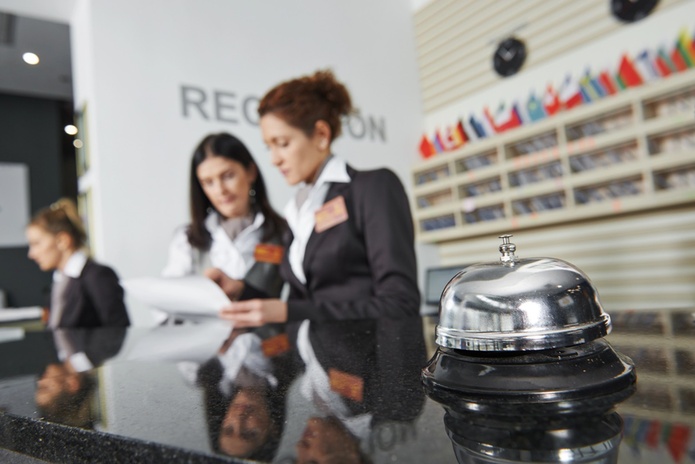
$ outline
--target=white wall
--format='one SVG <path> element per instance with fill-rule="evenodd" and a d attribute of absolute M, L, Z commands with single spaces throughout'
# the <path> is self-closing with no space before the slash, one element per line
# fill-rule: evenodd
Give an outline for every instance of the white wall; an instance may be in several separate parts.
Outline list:
<path fill-rule="evenodd" d="M 422 125 L 410 6 L 401 0 L 334 2 L 304 0 L 290 3 L 279 0 L 256 2 L 221 0 L 164 0 L 136 1 L 77 0 L 72 19 L 73 59 L 76 107 L 87 104 L 88 141 L 93 171 L 81 182 L 81 188 L 93 188 L 97 259 L 114 266 L 123 278 L 158 274 L 164 266 L 168 242 L 175 227 L 186 222 L 188 162 L 194 146 L 206 133 L 225 130 L 236 134 L 247 143 L 265 175 L 274 206 L 281 210 L 291 190 L 272 166 L 257 127 L 245 121 L 242 105 L 247 97 L 258 97 L 278 82 L 329 66 L 346 85 L 363 114 L 385 123 L 385 141 L 380 133 L 360 139 L 345 134 L 334 146 L 334 152 L 358 168 L 389 166 L 397 172 L 409 189 L 409 171 L 416 158 L 417 143 Z M 185 118 L 181 100 L 181 85 L 203 89 L 210 103 L 214 91 L 236 94 L 223 96 L 224 103 L 238 108 L 222 108 L 221 117 L 239 122 L 216 121 L 212 105 L 204 106 L 210 119 L 204 119 L 193 107 Z"/>

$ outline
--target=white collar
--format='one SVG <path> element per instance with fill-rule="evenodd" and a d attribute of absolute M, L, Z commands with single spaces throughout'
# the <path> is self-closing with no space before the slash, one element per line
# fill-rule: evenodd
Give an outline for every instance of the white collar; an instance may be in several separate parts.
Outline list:
<path fill-rule="evenodd" d="M 347 165 L 345 161 L 332 155 L 326 164 L 314 185 L 314 188 L 318 187 L 326 183 L 347 183 L 351 180 L 347 170 Z"/>
<path fill-rule="evenodd" d="M 215 211 L 211 211 L 208 215 L 205 220 L 205 224 L 206 228 L 210 233 L 214 233 L 217 229 L 221 227 L 220 220 L 221 222 L 221 216 Z M 254 230 L 258 229 L 263 226 L 264 220 L 264 216 L 262 212 L 258 211 L 255 216 L 253 222 L 250 227 Z"/>
<path fill-rule="evenodd" d="M 71 255 L 65 265 L 62 271 L 56 270 L 53 275 L 54 281 L 62 278 L 61 274 L 68 277 L 73 278 L 79 278 L 84 268 L 88 259 L 87 255 L 82 251 L 78 250 Z"/>

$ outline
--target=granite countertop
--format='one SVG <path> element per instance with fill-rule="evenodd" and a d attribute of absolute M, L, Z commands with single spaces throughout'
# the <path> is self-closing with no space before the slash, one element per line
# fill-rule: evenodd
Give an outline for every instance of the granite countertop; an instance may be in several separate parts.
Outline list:
<path fill-rule="evenodd" d="M 692 309 L 611 313 L 614 332 L 607 337 L 608 349 L 629 356 L 636 367 L 638 387 L 624 383 L 606 400 L 606 386 L 586 390 L 569 414 L 537 413 L 537 397 L 527 396 L 524 404 L 495 399 L 495 410 L 469 397 L 463 403 L 456 392 L 441 393 L 422 383 L 421 374 L 436 349 L 433 340 L 436 316 L 398 320 L 373 320 L 269 326 L 254 330 L 235 330 L 220 321 L 146 328 L 49 331 L 25 330 L 18 327 L 0 327 L 0 458 L 5 462 L 133 463 L 296 462 L 329 462 L 338 455 L 342 462 L 406 463 L 507 462 L 564 462 L 695 463 L 695 332 Z M 457 372 L 457 360 L 444 359 L 440 369 Z M 518 378 L 499 387 L 513 389 Z"/>

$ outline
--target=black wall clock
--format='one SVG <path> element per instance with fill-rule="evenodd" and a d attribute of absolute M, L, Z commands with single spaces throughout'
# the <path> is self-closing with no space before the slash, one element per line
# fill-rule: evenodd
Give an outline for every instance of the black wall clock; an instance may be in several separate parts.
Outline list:
<path fill-rule="evenodd" d="M 658 3 L 658 0 L 610 0 L 611 13 L 618 19 L 624 22 L 634 22 L 643 19 L 651 13 Z"/>
<path fill-rule="evenodd" d="M 505 77 L 511 76 L 517 73 L 521 68 L 526 58 L 526 48 L 524 43 L 518 39 L 510 37 L 500 43 L 493 56 L 493 65 L 495 70 L 500 76 Z"/>

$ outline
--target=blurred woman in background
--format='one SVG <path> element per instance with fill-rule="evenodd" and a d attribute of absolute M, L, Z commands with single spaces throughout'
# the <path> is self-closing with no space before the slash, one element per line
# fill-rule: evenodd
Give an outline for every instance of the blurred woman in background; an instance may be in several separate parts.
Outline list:
<path fill-rule="evenodd" d="M 123 291 L 116 273 L 109 267 L 97 263 L 89 258 L 85 249 L 86 233 L 74 202 L 64 198 L 41 210 L 33 217 L 26 230 L 29 247 L 28 257 L 36 262 L 42 271 L 54 271 L 48 322 L 48 328 L 80 328 L 110 326 L 128 326 L 130 322 L 123 299 Z"/>

